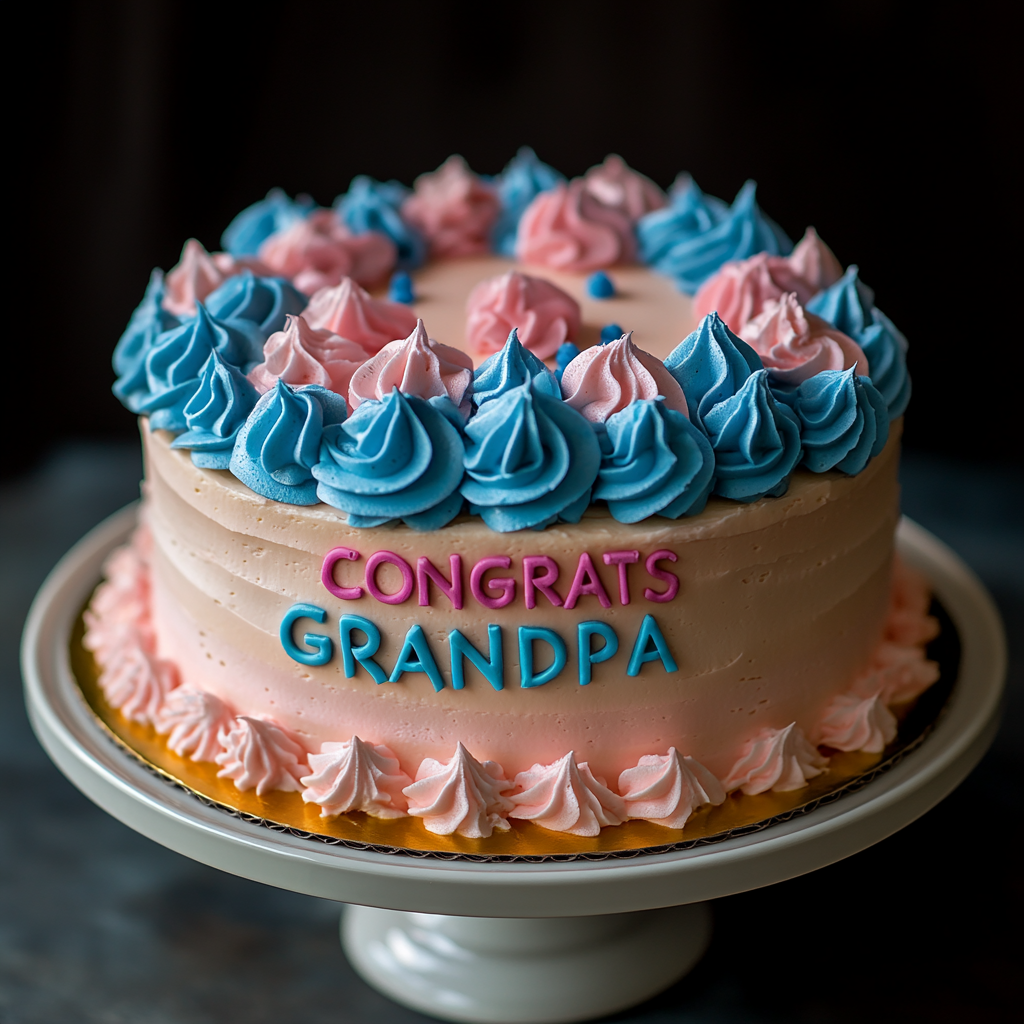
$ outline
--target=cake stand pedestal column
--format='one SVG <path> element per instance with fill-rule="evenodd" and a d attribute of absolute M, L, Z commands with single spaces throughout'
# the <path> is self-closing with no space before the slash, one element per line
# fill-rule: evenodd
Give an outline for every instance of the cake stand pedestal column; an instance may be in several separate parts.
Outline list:
<path fill-rule="evenodd" d="M 393 999 L 422 1012 L 458 1021 L 509 1022 L 558 1022 L 590 1019 L 632 1006 L 660 992 L 687 973 L 704 954 L 711 937 L 711 912 L 705 903 L 620 914 L 546 919 L 480 918 L 435 915 L 352 906 L 342 914 L 342 942 L 348 958 L 366 980 Z"/>
<path fill-rule="evenodd" d="M 68 646 L 72 628 L 110 550 L 124 541 L 135 522 L 131 507 L 99 526 L 65 556 L 40 590 L 26 624 L 21 653 L 27 706 L 36 734 L 56 765 L 84 794 L 121 821 L 170 849 L 230 873 L 287 889 L 348 904 L 342 938 L 352 962 L 369 982 L 397 1000 L 442 1020 L 524 1023 L 580 1020 L 617 1011 L 654 994 L 685 974 L 700 957 L 710 937 L 710 912 L 701 902 L 789 879 L 852 855 L 904 827 L 944 798 L 979 762 L 995 734 L 1006 666 L 1005 640 L 998 615 L 987 592 L 955 554 L 921 528 L 904 519 L 897 537 L 902 556 L 926 573 L 959 632 L 962 651 L 959 678 L 943 713 L 924 742 L 883 775 L 834 801 L 755 833 L 689 849 L 618 860 L 554 862 L 476 862 L 390 855 L 326 844 L 229 814 L 168 783 L 112 742 L 86 704 L 71 671 Z"/>

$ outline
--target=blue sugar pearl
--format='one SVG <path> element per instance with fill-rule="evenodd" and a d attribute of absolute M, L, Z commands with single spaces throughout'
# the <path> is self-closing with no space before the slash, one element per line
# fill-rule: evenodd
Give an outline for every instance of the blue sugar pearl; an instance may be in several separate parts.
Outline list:
<path fill-rule="evenodd" d="M 567 366 L 576 356 L 580 354 L 580 350 L 576 344 L 566 341 L 560 346 L 556 353 L 556 377 L 560 382 L 562 374 Z"/>
<path fill-rule="evenodd" d="M 604 345 L 617 340 L 625 333 L 621 326 L 613 323 L 605 326 L 601 329 L 600 336 L 600 343 Z"/>
<path fill-rule="evenodd" d="M 588 278 L 586 282 L 586 288 L 587 292 L 592 298 L 599 299 L 607 299 L 615 296 L 615 288 L 613 283 L 609 276 L 603 271 L 597 271 Z"/>
<path fill-rule="evenodd" d="M 392 275 L 389 286 L 388 296 L 391 301 L 406 304 L 411 304 L 416 301 L 411 275 L 403 271 L 398 271 Z"/>

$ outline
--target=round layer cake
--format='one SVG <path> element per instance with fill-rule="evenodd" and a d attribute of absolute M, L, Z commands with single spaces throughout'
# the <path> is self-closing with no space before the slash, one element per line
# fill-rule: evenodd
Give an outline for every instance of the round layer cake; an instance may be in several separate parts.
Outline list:
<path fill-rule="evenodd" d="M 484 837 L 518 817 L 583 836 L 635 816 L 679 829 L 694 808 L 732 793 L 795 789 L 827 769 L 829 749 L 881 751 L 896 735 L 892 706 L 911 700 L 936 677 L 922 647 L 934 632 L 925 584 L 893 561 L 900 422 L 909 392 L 902 336 L 874 306 L 872 295 L 809 230 L 797 249 L 754 205 L 752 185 L 729 207 L 683 180 L 670 197 L 615 157 L 571 183 L 523 152 L 497 180 L 478 179 L 455 158 L 409 189 L 359 178 L 331 211 L 273 193 L 233 222 L 220 255 L 189 242 L 177 269 L 154 281 L 115 354 L 118 396 L 141 416 L 146 459 L 143 527 L 133 546 L 116 557 L 86 621 L 108 700 L 131 718 L 156 725 L 179 755 L 216 762 L 240 789 L 295 789 L 328 813 L 417 814 L 431 831 Z"/>

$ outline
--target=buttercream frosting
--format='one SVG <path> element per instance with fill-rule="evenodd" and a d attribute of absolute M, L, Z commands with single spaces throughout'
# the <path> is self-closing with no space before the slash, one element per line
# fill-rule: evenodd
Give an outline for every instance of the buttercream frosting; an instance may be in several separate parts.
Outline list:
<path fill-rule="evenodd" d="M 270 336 L 264 346 L 263 361 L 250 371 L 248 378 L 260 394 L 270 391 L 279 380 L 291 385 L 319 385 L 342 396 L 347 395 L 352 374 L 371 357 L 371 353 L 356 342 L 339 336 L 326 329 L 313 329 L 302 315 L 287 317 L 284 329 Z"/>
<path fill-rule="evenodd" d="M 580 413 L 559 399 L 553 398 L 533 379 L 484 404 L 466 426 L 467 439 L 465 461 L 466 477 L 460 489 L 475 514 L 480 514 L 490 528 L 500 533 L 547 526 L 559 519 L 576 523 L 589 503 L 592 486 L 600 466 L 601 451 L 594 431 Z"/>
<path fill-rule="evenodd" d="M 499 214 L 500 203 L 495 190 L 471 171 L 462 157 L 453 155 L 435 171 L 419 176 L 414 183 L 414 191 L 401 205 L 401 216 L 425 237 L 432 257 L 445 258 L 479 255 L 489 252 L 491 231 Z"/>
<path fill-rule="evenodd" d="M 231 261 L 215 261 L 198 240 L 191 238 L 184 244 L 178 264 L 166 275 L 162 302 L 165 309 L 180 318 L 193 317 L 196 312 L 196 303 L 200 302 L 221 285 L 230 274 L 232 267 Z"/>
<path fill-rule="evenodd" d="M 585 189 L 607 207 L 619 210 L 627 215 L 633 223 L 646 214 L 666 206 L 668 202 L 666 195 L 652 180 L 629 167 L 620 155 L 610 153 L 602 164 L 590 168 L 584 176 Z"/>
<path fill-rule="evenodd" d="M 564 370 L 561 380 L 562 393 L 567 404 L 580 412 L 590 422 L 601 423 L 633 402 L 639 400 L 651 400 L 661 395 L 667 408 L 687 416 L 687 402 L 680 384 L 660 360 L 637 347 L 632 341 L 632 332 L 628 332 L 616 341 L 583 350 Z"/>
<path fill-rule="evenodd" d="M 190 450 L 193 463 L 201 468 L 228 469 L 236 436 L 255 406 L 259 396 L 257 390 L 237 368 L 224 361 L 217 352 L 212 351 L 200 373 L 197 388 L 183 408 L 186 431 L 174 440 L 171 447 Z"/>
<path fill-rule="evenodd" d="M 173 662 L 156 657 L 147 647 L 146 640 L 127 631 L 122 634 L 122 641 L 111 652 L 101 670 L 98 681 L 108 703 L 130 720 L 143 724 L 153 724 L 168 694 L 179 684 L 177 669 Z"/>
<path fill-rule="evenodd" d="M 927 578 L 897 555 L 893 561 L 892 584 L 890 594 L 890 602 L 885 625 L 885 639 L 893 643 L 910 646 L 925 644 L 939 634 L 939 621 L 928 614 L 931 602 L 931 589 Z"/>
<path fill-rule="evenodd" d="M 255 329 L 256 340 L 253 346 L 258 349 L 269 336 L 283 328 L 287 315 L 301 313 L 307 304 L 307 298 L 283 278 L 266 276 L 258 277 L 250 270 L 246 269 L 229 278 L 207 297 L 204 305 L 210 315 L 243 331 Z"/>
<path fill-rule="evenodd" d="M 794 408 L 800 421 L 804 465 L 814 473 L 835 469 L 852 475 L 862 471 L 870 460 L 883 450 L 889 434 L 888 412 L 885 401 L 867 376 L 856 376 L 855 367 L 845 370 L 824 370 L 804 381 L 798 387 Z"/>
<path fill-rule="evenodd" d="M 304 788 L 302 795 L 304 802 L 317 804 L 321 809 L 321 817 L 330 817 L 353 811 L 361 811 L 377 818 L 392 818 L 404 815 L 407 801 L 402 791 L 413 782 L 402 769 L 393 752 L 385 745 L 372 745 L 355 736 L 347 742 L 322 742 L 319 754 L 312 753 L 307 756 L 311 773 L 300 780 Z"/>
<path fill-rule="evenodd" d="M 703 510 L 713 483 L 715 461 L 713 451 L 705 435 L 682 414 L 671 409 L 660 398 L 635 400 L 608 418 L 606 425 L 607 443 L 592 498 L 605 500 L 613 517 L 620 522 L 634 523 L 656 514 L 669 518 L 696 514 Z"/>
<path fill-rule="evenodd" d="M 715 310 L 727 325 L 738 331 L 762 312 L 768 302 L 781 299 L 784 294 L 793 292 L 804 305 L 818 292 L 834 283 L 842 276 L 842 269 L 835 257 L 819 238 L 813 228 L 808 228 L 802 240 L 788 257 L 758 253 L 744 260 L 727 262 L 701 285 L 695 296 L 693 306 L 695 315 L 701 317 Z"/>
<path fill-rule="evenodd" d="M 316 205 L 309 195 L 301 195 L 292 200 L 281 188 L 272 188 L 263 199 L 247 207 L 235 217 L 224 231 L 221 241 L 225 250 L 233 256 L 256 256 L 261 244 L 272 235 L 289 227 L 292 223 L 305 217 Z"/>
<path fill-rule="evenodd" d="M 148 529 L 141 525 L 135 532 L 131 543 L 115 550 L 106 560 L 103 567 L 104 580 L 97 588 L 83 616 L 86 628 L 82 645 L 92 652 L 97 663 L 103 667 L 124 642 L 137 642 L 144 650 L 152 652 L 155 646 L 150 609 L 151 590 L 149 572 L 141 549 L 149 543 Z"/>
<path fill-rule="evenodd" d="M 875 307 L 873 291 L 859 280 L 859 268 L 852 264 L 841 279 L 808 302 L 808 311 L 821 317 L 855 340 L 870 362 L 872 382 L 885 399 L 891 420 L 903 414 L 910 399 L 911 384 L 906 365 L 907 340 L 885 315 Z"/>
<path fill-rule="evenodd" d="M 625 817 L 631 819 L 644 819 L 669 828 L 682 829 L 693 811 L 708 804 L 718 806 L 726 800 L 726 793 L 720 781 L 694 758 L 681 756 L 675 747 L 670 747 L 667 755 L 643 755 L 636 766 L 623 771 L 619 776 L 618 788 L 625 805 Z"/>
<path fill-rule="evenodd" d="M 403 340 L 392 341 L 359 368 L 352 377 L 348 394 L 351 407 L 356 410 L 366 400 L 384 400 L 395 387 L 405 395 L 426 399 L 446 397 L 467 416 L 470 412 L 473 375 L 473 362 L 465 352 L 429 339 L 422 320 L 418 320 L 411 334 Z"/>
<path fill-rule="evenodd" d="M 234 716 L 226 704 L 213 694 L 182 685 L 171 691 L 154 717 L 154 724 L 158 733 L 164 735 L 168 734 L 167 745 L 174 753 L 197 762 L 213 762 L 222 749 L 221 738 L 232 730 Z"/>
<path fill-rule="evenodd" d="M 345 418 L 347 411 L 344 398 L 317 385 L 292 387 L 279 380 L 273 388 L 261 397 L 237 435 L 229 466 L 231 472 L 255 492 L 273 500 L 298 505 L 309 505 L 317 503 L 316 482 L 311 471 L 319 459 L 321 440 L 324 427 L 339 423 Z"/>
<path fill-rule="evenodd" d="M 133 313 L 115 348 L 112 359 L 112 365 L 119 378 L 112 387 L 119 400 L 125 401 L 126 396 L 145 389 L 145 359 L 160 334 L 180 325 L 179 318 L 163 308 L 164 282 L 163 272 L 158 268 L 152 271 L 143 299 Z"/>
<path fill-rule="evenodd" d="M 808 780 L 822 773 L 829 759 L 821 755 L 794 722 L 782 729 L 763 728 L 747 742 L 743 752 L 722 784 L 728 793 L 739 788 L 745 794 L 752 795 L 768 791 L 786 792 L 806 786 Z"/>
<path fill-rule="evenodd" d="M 819 744 L 843 751 L 862 751 L 879 754 L 897 735 L 897 720 L 882 701 L 879 694 L 864 698 L 854 694 L 842 694 L 835 697 L 827 707 L 818 728 L 816 739 Z"/>
<path fill-rule="evenodd" d="M 353 178 L 347 192 L 337 197 L 334 204 L 339 219 L 355 236 L 374 231 L 387 236 L 395 246 L 397 254 L 396 267 L 407 270 L 422 265 L 426 255 L 426 242 L 417 230 L 404 220 L 400 212 L 402 203 L 412 190 L 396 181 L 380 182 L 365 174 Z"/>
<path fill-rule="evenodd" d="M 561 345 L 576 338 L 580 332 L 581 316 L 579 304 L 564 291 L 545 279 L 512 270 L 502 275 L 482 281 L 471 292 L 467 301 L 466 339 L 470 347 L 481 353 L 494 353 L 501 349 L 513 327 L 518 330 L 519 341 L 538 358 L 545 359 L 555 355 Z"/>
<path fill-rule="evenodd" d="M 440 406 L 447 405 L 456 419 L 460 418 L 446 395 L 427 401 L 416 395 L 405 395 L 395 387 L 382 399 L 363 400 L 345 422 L 325 430 L 317 464 L 313 468 L 320 500 L 347 513 L 349 525 L 359 527 L 377 526 L 398 518 L 415 529 L 434 530 L 448 523 L 462 508 L 462 498 L 457 489 L 462 478 L 463 442 L 460 433 Z"/>
<path fill-rule="evenodd" d="M 274 272 L 292 279 L 294 287 L 309 296 L 323 288 L 337 285 L 343 277 L 351 277 L 362 285 L 372 286 L 384 280 L 394 267 L 397 255 L 395 245 L 387 235 L 372 231 L 357 235 L 351 234 L 330 210 L 317 210 L 262 242 L 259 252 L 259 259 Z"/>
<path fill-rule="evenodd" d="M 306 753 L 298 739 L 269 717 L 238 716 L 233 722 L 230 730 L 221 733 L 221 750 L 214 759 L 221 767 L 216 776 L 231 779 L 239 790 L 244 792 L 255 789 L 257 795 L 262 796 L 272 791 L 301 791 L 300 777 L 308 774 L 308 767 L 304 762 Z"/>
<path fill-rule="evenodd" d="M 425 757 L 416 772 L 416 781 L 403 790 L 409 804 L 408 814 L 422 818 L 425 829 L 436 834 L 448 835 L 454 832 L 469 838 L 488 838 L 496 829 L 509 830 L 507 816 L 512 804 L 505 794 L 514 786 L 504 775 L 500 766 L 492 761 L 477 761 L 459 741 L 455 755 L 447 762 Z"/>
<path fill-rule="evenodd" d="M 596 837 L 604 826 L 621 824 L 627 817 L 625 800 L 607 787 L 605 780 L 595 777 L 586 762 L 576 763 L 575 753 L 571 751 L 556 762 L 546 765 L 537 764 L 515 776 L 516 791 L 510 796 L 513 807 L 509 812 L 509 817 L 531 821 L 546 829 L 584 837 Z"/>
<path fill-rule="evenodd" d="M 762 312 L 740 330 L 739 335 L 758 353 L 773 379 L 790 386 L 797 385 L 823 370 L 844 370 L 856 366 L 861 374 L 871 374 L 868 360 L 858 344 L 826 321 L 803 308 L 796 293 L 783 294 L 780 299 L 766 301 Z"/>
<path fill-rule="evenodd" d="M 525 210 L 520 220 L 515 249 L 516 258 L 525 263 L 570 272 L 585 273 L 634 260 L 635 244 L 631 222 L 625 212 L 606 206 L 586 189 L 582 179 L 575 180 L 538 195 Z"/>
<path fill-rule="evenodd" d="M 748 180 L 727 212 L 722 213 L 720 207 L 711 205 L 699 194 L 691 195 L 692 185 L 670 207 L 647 214 L 637 225 L 642 258 L 675 281 L 680 290 L 691 294 L 726 262 L 744 259 L 761 251 L 783 256 L 792 250 L 792 243 L 782 230 L 761 212 L 755 201 L 756 184 Z"/>
<path fill-rule="evenodd" d="M 939 667 L 937 663 L 928 659 L 925 651 L 921 646 L 883 642 L 874 649 L 868 670 L 856 678 L 851 688 L 853 692 L 863 697 L 877 695 L 886 706 L 900 705 L 915 699 L 939 679 Z"/>
<path fill-rule="evenodd" d="M 531 147 L 523 146 L 493 183 L 502 207 L 492 230 L 492 244 L 495 251 L 502 255 L 510 257 L 514 256 L 517 231 L 522 214 L 536 196 L 563 183 L 566 179 L 558 171 L 539 160 Z"/>
<path fill-rule="evenodd" d="M 503 395 L 513 388 L 518 387 L 530 380 L 536 380 L 536 387 L 555 398 L 562 397 L 557 379 L 539 358 L 528 350 L 520 343 L 517 329 L 512 327 L 501 350 L 488 357 L 475 371 L 472 392 L 472 402 L 478 407 Z"/>
<path fill-rule="evenodd" d="M 338 285 L 320 290 L 313 295 L 303 315 L 311 328 L 324 330 L 358 344 L 372 356 L 388 343 L 406 338 L 416 327 L 416 315 L 402 303 L 374 299 L 351 278 L 343 278 Z"/>

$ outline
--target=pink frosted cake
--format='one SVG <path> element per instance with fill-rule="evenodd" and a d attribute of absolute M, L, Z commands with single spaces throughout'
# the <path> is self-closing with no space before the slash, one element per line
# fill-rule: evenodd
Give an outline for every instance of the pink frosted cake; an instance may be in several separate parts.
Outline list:
<path fill-rule="evenodd" d="M 909 396 L 904 337 L 874 305 L 872 292 L 809 229 L 796 247 L 756 206 L 752 182 L 727 206 L 681 176 L 668 195 L 616 157 L 569 182 L 524 149 L 497 178 L 479 178 L 456 156 L 409 188 L 358 177 L 329 210 L 276 191 L 235 218 L 214 255 L 191 239 L 173 271 L 155 275 L 115 352 L 116 394 L 140 418 L 147 462 L 141 525 L 131 545 L 114 555 L 86 618 L 106 700 L 133 721 L 152 724 L 178 755 L 212 763 L 241 790 L 298 792 L 327 816 L 359 811 L 380 817 L 415 816 L 433 833 L 485 838 L 515 819 L 585 837 L 635 817 L 680 830 L 694 809 L 742 793 L 795 790 L 826 770 L 833 751 L 882 751 L 897 734 L 893 707 L 914 699 L 938 676 L 923 647 L 935 632 L 926 584 L 894 558 L 900 424 Z"/>

